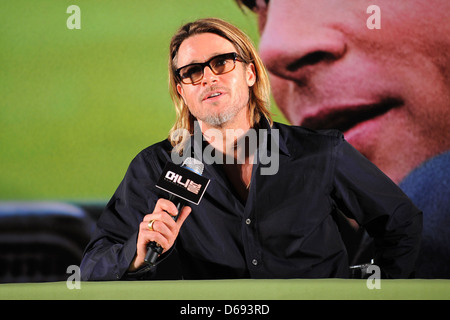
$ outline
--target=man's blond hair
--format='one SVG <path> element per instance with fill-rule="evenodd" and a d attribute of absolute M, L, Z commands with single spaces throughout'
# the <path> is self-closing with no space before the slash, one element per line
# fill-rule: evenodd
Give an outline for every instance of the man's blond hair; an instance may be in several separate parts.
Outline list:
<path fill-rule="evenodd" d="M 238 28 L 223 20 L 216 18 L 205 18 L 186 24 L 179 29 L 172 38 L 170 45 L 169 60 L 168 66 L 169 72 L 169 86 L 171 97 L 176 109 L 176 121 L 169 133 L 169 140 L 176 151 L 180 153 L 186 141 L 194 133 L 194 123 L 195 119 L 177 90 L 177 85 L 180 81 L 176 73 L 177 66 L 177 56 L 179 48 L 183 41 L 192 36 L 204 33 L 212 33 L 220 36 L 226 39 L 232 43 L 245 64 L 253 63 L 255 67 L 256 81 L 254 85 L 250 88 L 249 101 L 249 113 L 251 126 L 255 126 L 261 120 L 261 116 L 265 117 L 272 126 L 272 121 L 271 114 L 269 110 L 270 104 L 270 86 L 267 72 L 252 42 L 248 36 Z"/>

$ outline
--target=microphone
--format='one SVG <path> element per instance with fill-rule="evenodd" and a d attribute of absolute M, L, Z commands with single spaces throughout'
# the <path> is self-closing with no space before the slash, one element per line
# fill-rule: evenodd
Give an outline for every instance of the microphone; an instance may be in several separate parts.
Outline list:
<path fill-rule="evenodd" d="M 168 192 L 170 197 L 167 199 L 174 203 L 179 214 L 188 201 L 198 206 L 209 183 L 209 179 L 202 177 L 204 167 L 203 163 L 196 159 L 188 156 L 184 161 L 180 167 L 170 162 L 167 163 L 156 185 L 159 188 Z M 147 252 L 144 261 L 153 267 L 158 257 L 164 249 L 157 243 L 153 241 L 147 245 Z M 178 215 L 171 217 L 177 222 Z"/>

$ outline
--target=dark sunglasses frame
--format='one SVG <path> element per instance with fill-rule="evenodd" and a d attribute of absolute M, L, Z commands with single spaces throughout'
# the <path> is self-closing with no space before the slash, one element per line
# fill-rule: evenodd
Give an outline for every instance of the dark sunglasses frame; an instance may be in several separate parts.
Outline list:
<path fill-rule="evenodd" d="M 210 58 L 209 60 L 203 63 L 194 63 L 183 66 L 175 70 L 175 73 L 179 81 L 185 84 L 194 84 L 199 82 L 203 79 L 204 73 L 204 69 L 207 65 L 215 75 L 225 74 L 230 72 L 234 70 L 236 61 L 240 61 L 243 62 L 243 61 L 239 55 L 235 52 L 231 52 L 231 53 L 220 54 Z M 199 66 L 201 71 L 202 71 L 202 76 L 198 81 L 194 82 L 189 78 L 185 78 L 192 82 L 184 82 L 181 76 L 180 71 L 184 68 L 189 67 L 191 66 Z M 222 58 L 227 59 L 232 59 L 234 64 L 233 68 L 226 72 L 220 73 L 216 73 L 213 69 L 210 64 L 211 62 L 212 61 L 218 58 Z"/>

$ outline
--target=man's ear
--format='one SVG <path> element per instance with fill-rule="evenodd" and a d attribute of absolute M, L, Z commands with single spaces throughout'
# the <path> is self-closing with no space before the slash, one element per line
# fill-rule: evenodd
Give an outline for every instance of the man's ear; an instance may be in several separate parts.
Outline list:
<path fill-rule="evenodd" d="M 179 95 L 183 98 L 185 105 L 186 103 L 186 101 L 184 97 L 184 91 L 181 85 L 179 84 L 177 84 L 177 91 Z"/>
<path fill-rule="evenodd" d="M 247 66 L 246 75 L 246 80 L 249 87 L 251 87 L 255 84 L 256 80 L 256 72 L 255 67 L 253 63 L 251 63 Z"/>

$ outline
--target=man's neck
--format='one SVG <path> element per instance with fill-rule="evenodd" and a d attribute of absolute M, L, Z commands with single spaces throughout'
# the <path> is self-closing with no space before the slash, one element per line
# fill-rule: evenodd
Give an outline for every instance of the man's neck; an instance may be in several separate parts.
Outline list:
<path fill-rule="evenodd" d="M 209 126 L 204 122 L 198 121 L 203 135 L 207 142 L 223 155 L 223 160 L 222 164 L 225 172 L 240 198 L 244 204 L 248 196 L 248 190 L 250 186 L 255 151 L 256 145 L 249 142 L 245 137 L 251 133 L 252 128 L 247 118 L 245 122 L 239 123 L 228 123 L 220 127 Z"/>
<path fill-rule="evenodd" d="M 198 120 L 200 127 L 202 133 L 206 141 L 216 149 L 225 155 L 231 156 L 235 156 L 235 153 L 238 152 L 237 147 L 239 144 L 238 142 L 242 139 L 251 128 L 251 126 L 248 117 L 242 117 L 239 119 L 233 119 L 233 121 L 229 121 L 219 126 L 214 126 L 207 123 L 203 121 Z"/>

